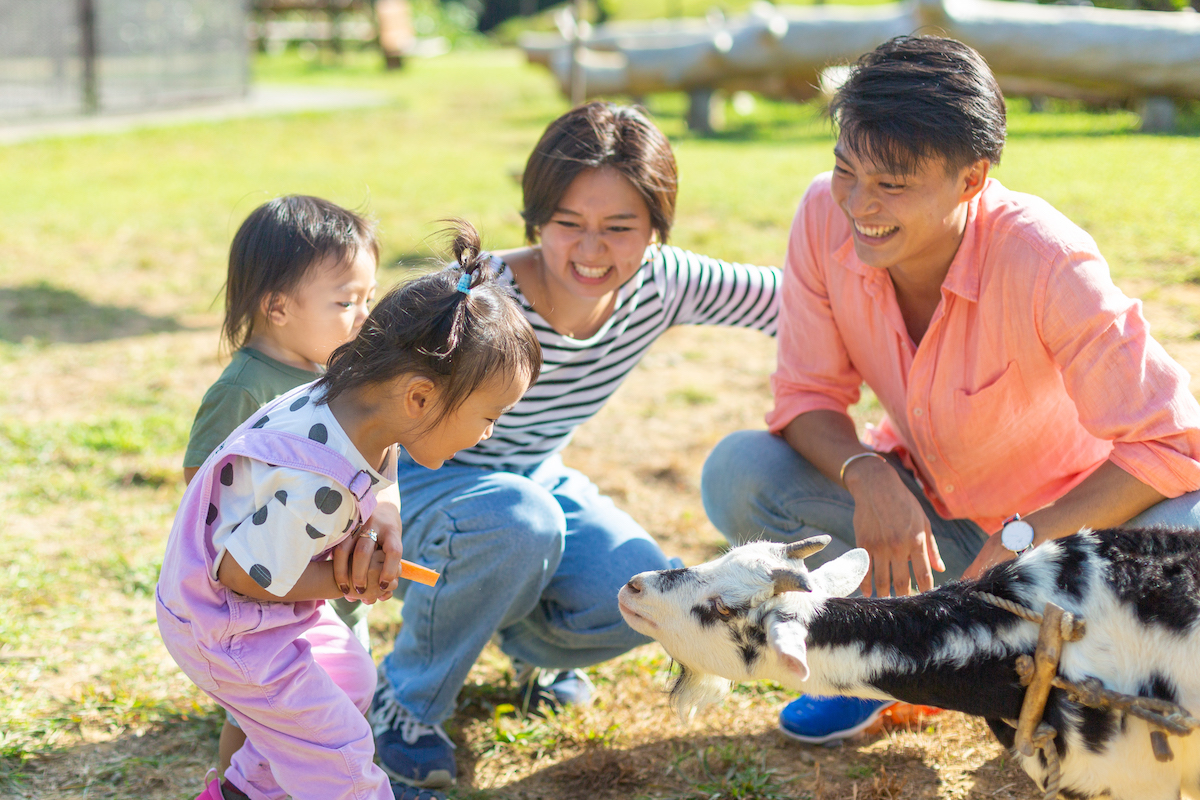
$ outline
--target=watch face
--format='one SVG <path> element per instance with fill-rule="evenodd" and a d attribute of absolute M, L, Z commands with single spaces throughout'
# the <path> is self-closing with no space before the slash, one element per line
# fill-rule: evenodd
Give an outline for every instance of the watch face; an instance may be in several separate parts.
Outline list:
<path fill-rule="evenodd" d="M 1020 552 L 1031 546 L 1034 538 L 1034 530 L 1030 524 L 1022 520 L 1015 520 L 1005 525 L 1001 533 L 1001 543 L 1007 549 L 1013 552 Z"/>

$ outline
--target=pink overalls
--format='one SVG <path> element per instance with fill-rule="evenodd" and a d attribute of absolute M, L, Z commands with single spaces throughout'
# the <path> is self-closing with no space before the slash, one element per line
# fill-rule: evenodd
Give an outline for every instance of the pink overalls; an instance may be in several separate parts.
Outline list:
<path fill-rule="evenodd" d="M 388 778 L 373 762 L 374 741 L 365 717 L 375 688 L 375 667 L 368 653 L 324 601 L 260 602 L 233 592 L 210 578 L 215 552 L 206 519 L 210 503 L 216 506 L 222 486 L 214 477 L 224 465 L 241 456 L 321 474 L 346 487 L 358 502 L 359 522 L 369 517 L 376 503 L 369 474 L 357 472 L 340 453 L 309 439 L 286 432 L 254 429 L 254 422 L 308 387 L 304 386 L 270 403 L 241 425 L 206 461 L 186 490 L 171 533 L 156 593 L 158 623 L 166 648 L 190 679 L 232 713 L 247 736 L 246 744 L 235 754 L 225 777 L 254 800 L 381 800 L 395 800 Z"/>

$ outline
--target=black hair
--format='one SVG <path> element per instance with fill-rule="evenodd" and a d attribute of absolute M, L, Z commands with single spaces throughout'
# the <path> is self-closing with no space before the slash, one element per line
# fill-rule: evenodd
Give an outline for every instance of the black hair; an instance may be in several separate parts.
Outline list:
<path fill-rule="evenodd" d="M 951 172 L 985 158 L 998 165 L 1006 137 L 1006 107 L 1002 93 L 988 65 L 974 49 L 956 40 L 932 36 L 899 36 L 860 57 L 830 103 L 829 114 L 840 129 L 839 139 L 859 156 L 897 175 L 910 175 L 927 159 L 941 160 Z"/>
<path fill-rule="evenodd" d="M 333 256 L 342 264 L 349 265 L 362 250 L 368 250 L 378 261 L 379 247 L 373 222 L 356 213 L 321 198 L 303 195 L 290 195 L 274 199 L 256 208 L 240 226 L 231 243 L 225 292 L 225 316 L 221 334 L 222 342 L 235 351 L 244 346 L 254 334 L 254 322 L 264 299 L 276 294 L 287 295 L 298 289 L 316 265 Z"/>
<path fill-rule="evenodd" d="M 526 375 L 531 386 L 541 373 L 542 351 L 532 327 L 511 294 L 496 283 L 491 254 L 481 251 L 478 232 L 466 221 L 450 220 L 454 236 L 452 248 L 457 263 L 426 274 L 393 288 L 376 304 L 354 340 L 340 346 L 331 354 L 326 373 L 315 384 L 326 389 L 321 402 L 329 402 L 345 392 L 394 379 L 406 374 L 416 374 L 431 380 L 442 392 L 440 407 L 428 424 L 434 425 L 488 381 L 503 375 Z M 458 289 L 465 276 L 469 291 Z"/>
<path fill-rule="evenodd" d="M 652 226 L 662 244 L 666 242 L 673 223 L 678 182 L 676 162 L 669 141 L 639 108 L 598 101 L 594 101 L 574 108 L 549 125 L 528 159 L 522 178 L 526 242 L 537 242 L 538 232 L 551 218 L 574 179 L 586 169 L 613 168 L 628 180 L 646 203 Z"/>

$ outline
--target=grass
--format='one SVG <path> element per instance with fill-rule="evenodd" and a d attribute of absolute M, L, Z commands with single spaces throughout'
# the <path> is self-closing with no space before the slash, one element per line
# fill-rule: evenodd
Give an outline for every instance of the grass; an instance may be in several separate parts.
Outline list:
<path fill-rule="evenodd" d="M 546 123 L 566 108 L 548 75 L 510 51 L 483 48 L 382 73 L 373 55 L 351 53 L 336 67 L 289 54 L 256 65 L 260 80 L 376 90 L 387 99 L 380 107 L 43 140 L 0 148 L 0 218 L 0 599 L 0 795 L 45 798 L 107 797 L 158 800 L 192 797 L 213 756 L 220 714 L 174 667 L 157 638 L 152 594 L 167 531 L 181 493 L 178 469 L 195 404 L 223 365 L 217 354 L 218 299 L 228 241 L 243 217 L 259 202 L 284 192 L 309 192 L 374 213 L 384 236 L 384 286 L 414 262 L 437 253 L 437 219 L 461 215 L 477 223 L 493 248 L 520 243 L 519 188 L 513 178 Z M 490 648 L 473 671 L 451 730 L 460 743 L 461 798 L 557 797 L 889 797 L 903 786 L 910 797 L 1022 796 L 1026 783 L 973 721 L 956 718 L 829 753 L 792 748 L 771 733 L 772 717 L 788 694 L 769 684 L 738 687 L 727 703 L 686 726 L 671 719 L 662 698 L 668 659 L 649 646 L 590 670 L 603 698 L 597 707 L 544 719 L 521 718 L 506 660 Z M 1159 338 L 1189 368 L 1200 364 L 1200 192 L 1200 146 L 1194 114 L 1185 118 L 1185 136 L 1141 136 L 1129 112 L 1088 113 L 1068 104 L 1038 115 L 1016 100 L 1005 161 L 995 174 L 1010 187 L 1041 195 L 1093 234 L 1106 254 L 1118 283 L 1143 297 Z M 660 538 L 668 552 L 694 563 L 717 552 L 722 542 L 704 518 L 696 487 L 702 458 L 729 429 L 758 426 L 769 402 L 770 342 L 733 331 L 675 332 L 654 350 L 601 416 L 581 430 L 566 456 Z M 682 181 L 674 242 L 741 262 L 780 264 L 793 210 L 812 176 L 830 167 L 831 133 L 818 108 L 758 101 L 748 115 L 727 108 L 727 130 L 706 140 L 686 132 L 682 97 L 655 96 L 648 106 L 676 146 Z M 396 603 L 371 612 L 376 655 L 385 654 L 400 622 Z M 868 392 L 856 410 L 861 422 L 878 417 L 878 406 Z"/>

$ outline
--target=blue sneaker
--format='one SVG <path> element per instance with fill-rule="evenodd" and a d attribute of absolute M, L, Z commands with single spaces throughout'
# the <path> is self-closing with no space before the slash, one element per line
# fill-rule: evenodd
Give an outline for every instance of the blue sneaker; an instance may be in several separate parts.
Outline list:
<path fill-rule="evenodd" d="M 580 670 L 549 671 L 539 668 L 513 657 L 512 662 L 515 673 L 515 682 L 522 692 L 522 712 L 527 713 L 534 713 L 540 708 L 548 708 L 554 712 L 564 706 L 585 706 L 591 703 L 594 692 L 594 683 Z"/>
<path fill-rule="evenodd" d="M 393 794 L 395 800 L 447 800 L 446 794 L 440 791 L 426 788 L 421 788 L 398 782 L 392 782 L 391 787 Z"/>
<path fill-rule="evenodd" d="M 382 769 L 394 781 L 420 788 L 439 789 L 453 785 L 456 779 L 455 746 L 440 724 L 423 724 L 398 702 L 393 688 L 381 668 L 377 688 L 368 717 L 374 734 L 377 758 Z M 410 796 L 420 797 L 419 793 Z"/>
<path fill-rule="evenodd" d="M 864 730 L 877 720 L 884 710 L 893 705 L 895 701 L 872 700 L 841 696 L 825 697 L 802 695 L 782 708 L 779 721 L 780 730 L 788 737 L 811 744 L 822 744 L 847 738 Z"/>

